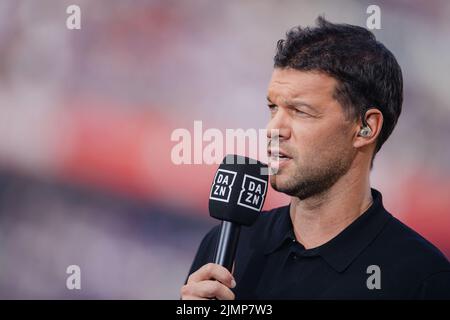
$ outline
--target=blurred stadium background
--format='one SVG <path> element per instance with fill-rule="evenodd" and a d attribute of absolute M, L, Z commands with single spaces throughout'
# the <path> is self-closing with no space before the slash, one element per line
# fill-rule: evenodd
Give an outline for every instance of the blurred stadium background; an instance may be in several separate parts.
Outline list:
<path fill-rule="evenodd" d="M 446 255 L 450 255 L 450 91 L 447 86 L 450 82 L 450 1 L 205 1 L 131 1 L 1 0 L 0 5 L 0 298 L 177 299 L 199 241 L 215 222 L 208 216 L 206 200 L 216 165 L 172 165 L 169 152 L 175 144 L 169 138 L 175 128 L 192 128 L 194 120 L 202 120 L 204 128 L 264 128 L 268 119 L 265 98 L 276 42 L 293 25 L 311 25 L 320 13 L 333 22 L 343 22 L 365 26 L 369 4 L 380 5 L 382 29 L 373 32 L 394 53 L 403 69 L 405 84 L 405 102 L 398 126 L 377 157 L 371 183 L 383 193 L 386 207 L 398 217 L 436 244 Z M 77 3 L 82 9 L 82 30 L 71 31 L 65 28 L 66 6 Z M 66 290 L 66 267 L 72 264 L 81 266 L 81 290 Z M 287 197 L 270 191 L 265 209 L 289 203 Z"/>

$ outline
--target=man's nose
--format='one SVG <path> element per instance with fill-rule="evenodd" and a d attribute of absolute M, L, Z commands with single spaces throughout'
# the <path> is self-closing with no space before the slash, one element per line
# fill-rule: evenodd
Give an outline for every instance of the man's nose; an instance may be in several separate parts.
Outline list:
<path fill-rule="evenodd" d="M 284 140 L 289 139 L 291 134 L 290 121 L 288 116 L 285 111 L 280 108 L 276 113 L 271 119 L 266 127 L 267 131 L 267 138 L 272 139 L 277 137 Z"/>

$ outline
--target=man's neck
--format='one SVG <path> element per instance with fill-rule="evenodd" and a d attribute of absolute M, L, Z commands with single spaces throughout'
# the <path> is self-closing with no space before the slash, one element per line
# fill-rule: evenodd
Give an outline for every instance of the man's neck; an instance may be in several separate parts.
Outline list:
<path fill-rule="evenodd" d="M 362 175 L 353 168 L 337 182 L 332 187 L 322 194 L 301 200 L 293 196 L 291 200 L 290 214 L 296 238 L 306 249 L 317 247 L 331 240 L 341 232 L 369 208 L 372 203 L 372 198 L 369 179 L 369 175 Z"/>

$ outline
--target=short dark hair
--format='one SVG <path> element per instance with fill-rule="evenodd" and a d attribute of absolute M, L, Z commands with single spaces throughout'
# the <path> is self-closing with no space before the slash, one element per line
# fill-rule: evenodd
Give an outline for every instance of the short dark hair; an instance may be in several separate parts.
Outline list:
<path fill-rule="evenodd" d="M 349 119 L 364 118 L 366 111 L 371 108 L 378 108 L 383 115 L 383 125 L 379 136 L 377 140 L 372 162 L 376 154 L 392 132 L 401 113 L 403 97 L 403 83 L 401 69 L 394 56 L 383 44 L 379 42 L 371 32 L 362 27 L 346 24 L 334 24 L 319 16 L 316 21 L 317 27 L 308 28 L 295 27 L 289 30 L 286 35 L 286 39 L 282 39 L 277 42 L 277 50 L 274 60 L 274 68 L 291 68 L 303 71 L 317 71 L 326 73 L 336 79 L 338 83 L 333 96 L 343 107 Z"/>

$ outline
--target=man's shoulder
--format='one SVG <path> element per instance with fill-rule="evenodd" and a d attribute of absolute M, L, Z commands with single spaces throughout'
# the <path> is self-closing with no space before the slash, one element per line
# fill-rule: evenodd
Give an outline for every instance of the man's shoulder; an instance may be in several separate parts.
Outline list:
<path fill-rule="evenodd" d="M 424 271 L 432 273 L 435 272 L 450 271 L 450 263 L 444 254 L 433 244 L 423 236 L 395 217 L 392 216 L 380 235 L 379 239 L 384 246 L 386 252 L 396 256 L 400 260 L 410 265 L 414 265 Z"/>

